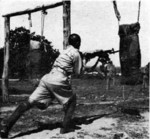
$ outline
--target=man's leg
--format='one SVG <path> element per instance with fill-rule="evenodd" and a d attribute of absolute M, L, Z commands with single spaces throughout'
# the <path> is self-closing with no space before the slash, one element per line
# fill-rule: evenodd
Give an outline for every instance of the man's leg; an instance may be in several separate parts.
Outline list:
<path fill-rule="evenodd" d="M 8 135 L 10 130 L 16 122 L 20 117 L 20 115 L 21 117 L 23 113 L 28 110 L 32 107 L 31 103 L 28 102 L 30 101 L 26 101 L 26 102 L 21 103 L 12 114 L 8 119 L 6 122 L 6 123 L 3 124 L 1 128 L 0 135 L 1 133 L 1 138 L 8 138 Z"/>
<path fill-rule="evenodd" d="M 37 106 L 37 108 L 44 109 L 46 109 L 48 107 L 49 103 L 52 98 L 51 94 L 49 92 L 46 87 L 44 82 L 41 80 L 38 86 L 30 96 L 28 100 L 28 101 L 25 102 L 20 104 L 13 113 L 2 127 L 0 133 L 2 138 L 7 138 L 8 136 L 9 131 L 16 122 L 24 112 L 28 110 L 34 106 Z"/>
<path fill-rule="evenodd" d="M 69 126 L 73 115 L 76 107 L 76 95 L 73 95 L 70 99 L 67 104 L 64 105 L 64 110 L 65 114 L 63 122 L 63 126 L 60 131 L 61 135 L 62 134 L 66 133 L 72 130 L 68 128 L 70 127 Z"/>

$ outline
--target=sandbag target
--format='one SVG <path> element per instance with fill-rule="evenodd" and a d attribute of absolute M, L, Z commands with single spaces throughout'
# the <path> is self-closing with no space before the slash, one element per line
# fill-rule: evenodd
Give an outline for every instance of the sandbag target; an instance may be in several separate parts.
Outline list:
<path fill-rule="evenodd" d="M 138 34 L 140 29 L 140 25 L 139 23 L 135 23 L 133 24 L 128 24 L 120 25 L 119 27 L 120 45 L 120 61 L 122 77 L 121 80 L 121 84 L 139 84 L 141 81 L 141 74 L 140 70 L 141 64 L 141 54 L 140 49 L 139 38 Z"/>

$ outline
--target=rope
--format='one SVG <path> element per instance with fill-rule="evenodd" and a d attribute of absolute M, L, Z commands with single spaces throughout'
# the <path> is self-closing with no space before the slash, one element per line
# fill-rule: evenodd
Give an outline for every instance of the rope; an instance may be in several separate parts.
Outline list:
<path fill-rule="evenodd" d="M 116 17 L 118 20 L 118 25 L 121 19 L 120 13 L 119 12 L 117 6 L 116 0 L 114 0 L 113 3 L 115 13 Z M 138 14 L 137 21 L 138 22 L 139 22 L 140 12 L 141 4 L 141 0 L 139 0 Z"/>
<path fill-rule="evenodd" d="M 41 11 L 41 35 L 43 38 L 44 31 L 44 27 L 45 15 L 44 11 Z"/>
<path fill-rule="evenodd" d="M 29 26 L 29 45 L 30 47 L 31 35 L 31 30 L 32 24 L 31 13 L 28 13 Z"/>
<path fill-rule="evenodd" d="M 32 21 L 31 17 L 31 13 L 28 13 L 29 17 L 28 15 L 29 25 L 29 30 L 31 34 Z"/>
<path fill-rule="evenodd" d="M 137 22 L 139 22 L 140 12 L 141 4 L 141 0 L 139 2 L 138 15 Z"/>
<path fill-rule="evenodd" d="M 114 0 L 113 3 L 115 13 L 116 17 L 118 20 L 118 25 L 119 23 L 121 18 L 120 14 L 118 10 L 116 1 Z"/>
<path fill-rule="evenodd" d="M 44 8 L 43 6 L 43 10 L 41 12 L 41 43 L 43 41 L 44 27 L 45 15 L 46 17 L 47 13 L 45 9 Z M 44 44 L 44 51 L 47 52 L 46 46 Z"/>

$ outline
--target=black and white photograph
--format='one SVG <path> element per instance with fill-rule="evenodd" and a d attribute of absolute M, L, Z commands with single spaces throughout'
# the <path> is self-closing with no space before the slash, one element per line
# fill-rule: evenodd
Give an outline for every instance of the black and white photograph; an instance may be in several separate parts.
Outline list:
<path fill-rule="evenodd" d="M 1 32 L 0 37 L 0 139 L 96 139 L 150 139 L 149 124 L 149 93 L 150 49 L 150 4 L 149 0 L 0 0 L 0 28 Z"/>

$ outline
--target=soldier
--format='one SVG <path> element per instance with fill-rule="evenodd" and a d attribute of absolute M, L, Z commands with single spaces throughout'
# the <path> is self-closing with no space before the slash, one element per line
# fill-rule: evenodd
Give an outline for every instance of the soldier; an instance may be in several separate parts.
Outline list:
<path fill-rule="evenodd" d="M 112 79 L 112 81 L 113 87 L 115 84 L 115 79 L 116 71 L 115 66 L 114 66 L 112 61 L 109 61 L 106 67 L 106 73 L 107 77 L 105 78 L 107 78 L 106 85 L 106 89 L 107 91 L 110 87 L 110 83 Z"/>
<path fill-rule="evenodd" d="M 3 125 L 2 125 L 0 133 L 2 138 L 8 138 L 8 135 L 10 130 L 16 122 L 22 115 L 25 112 L 31 108 L 35 106 L 40 109 L 45 109 L 50 105 L 52 100 L 55 98 L 57 99 L 59 103 L 63 105 L 64 110 L 65 114 L 63 122 L 63 126 L 60 131 L 61 134 L 66 133 L 70 131 L 69 126 L 70 122 L 76 106 L 76 94 L 72 92 L 70 78 L 71 80 L 71 75 L 74 73 L 78 75 L 81 71 L 82 63 L 81 57 L 79 52 L 81 40 L 79 35 L 75 34 L 71 34 L 68 41 L 69 43 L 66 50 L 63 51 L 59 56 L 54 63 L 52 70 L 49 73 L 42 77 L 38 86 L 33 93 L 32 93 L 27 101 L 20 104 L 13 113 Z"/>

